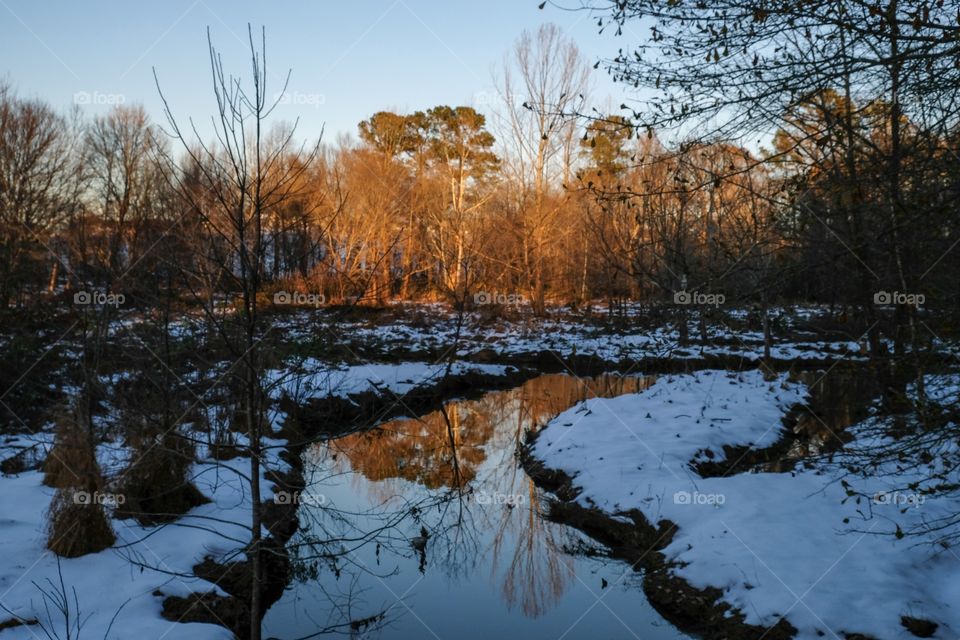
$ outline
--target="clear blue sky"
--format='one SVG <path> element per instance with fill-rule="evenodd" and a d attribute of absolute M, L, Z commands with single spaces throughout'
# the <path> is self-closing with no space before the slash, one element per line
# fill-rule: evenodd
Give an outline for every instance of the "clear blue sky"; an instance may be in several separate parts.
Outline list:
<path fill-rule="evenodd" d="M 0 74 L 13 84 L 20 95 L 43 98 L 61 110 L 69 109 L 78 94 L 87 114 L 106 111 L 110 102 L 142 103 L 154 119 L 161 119 L 160 103 L 151 69 L 156 68 L 163 88 L 178 118 L 208 119 L 213 108 L 205 34 L 208 25 L 230 71 L 247 72 L 246 24 L 266 26 L 271 93 L 280 90 L 283 76 L 291 68 L 290 105 L 282 105 L 276 116 L 289 121 L 300 115 L 301 136 L 315 137 L 326 123 L 325 141 L 332 142 L 340 132 L 355 134 L 357 123 L 379 109 L 414 110 L 441 104 L 474 104 L 482 109 L 485 96 L 493 92 L 491 73 L 523 29 L 535 30 L 542 22 L 554 22 L 573 38 L 591 63 L 637 40 L 597 34 L 596 21 L 584 12 L 567 12 L 550 6 L 540 11 L 537 0 L 340 0 L 290 1 L 166 0 L 159 2 L 84 0 L 0 0 Z M 603 107 L 608 95 L 619 106 L 622 90 L 610 82 L 601 68 L 594 73 L 595 103 Z"/>

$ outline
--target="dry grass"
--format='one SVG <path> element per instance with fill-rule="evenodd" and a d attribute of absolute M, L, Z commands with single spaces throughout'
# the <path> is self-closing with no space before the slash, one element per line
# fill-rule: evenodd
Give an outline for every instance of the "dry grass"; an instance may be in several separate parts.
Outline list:
<path fill-rule="evenodd" d="M 78 492 L 71 488 L 58 490 L 51 503 L 48 515 L 48 531 L 47 548 L 62 557 L 77 557 L 91 553 L 95 553 L 110 547 L 115 541 L 115 535 L 103 506 L 90 501 L 79 503 L 74 499 Z"/>
<path fill-rule="evenodd" d="M 111 546 L 116 539 L 104 507 L 91 498 L 97 494 L 103 486 L 103 480 L 96 458 L 95 447 L 89 431 L 74 415 L 64 412 L 59 416 L 55 442 L 44 463 L 44 484 L 58 488 L 48 511 L 48 534 L 47 547 L 58 555 L 65 557 L 76 557 L 100 551 Z M 86 500 L 77 499 L 85 494 Z"/>
<path fill-rule="evenodd" d="M 54 444 L 44 462 L 44 484 L 56 488 L 80 488 L 91 492 L 99 490 L 102 485 L 102 479 L 96 459 L 95 448 L 89 432 L 73 414 L 63 412 L 58 417 Z"/>
<path fill-rule="evenodd" d="M 131 434 L 127 442 L 133 446 L 132 463 L 122 475 L 120 487 L 126 501 L 115 510 L 116 517 L 133 517 L 143 524 L 151 525 L 173 520 L 197 506 L 209 501 L 188 478 L 194 458 L 194 444 L 175 430 L 151 436 L 145 433 Z"/>

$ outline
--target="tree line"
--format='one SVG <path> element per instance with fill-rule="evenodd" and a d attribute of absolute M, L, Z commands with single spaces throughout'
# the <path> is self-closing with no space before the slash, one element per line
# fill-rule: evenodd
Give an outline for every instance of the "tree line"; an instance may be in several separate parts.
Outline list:
<path fill-rule="evenodd" d="M 776 69 L 787 78 L 770 78 L 760 63 L 732 71 L 713 71 L 727 59 L 694 61 L 689 51 L 667 66 L 624 58 L 612 62 L 624 80 L 674 87 L 640 117 L 633 107 L 574 118 L 587 102 L 590 70 L 572 42 L 550 25 L 520 38 L 498 79 L 501 106 L 488 116 L 469 106 L 439 106 L 411 113 L 377 112 L 358 124 L 358 138 L 343 137 L 331 145 L 294 141 L 293 125 L 279 122 L 262 133 L 273 162 L 264 170 L 264 218 L 260 233 L 268 287 L 313 292 L 327 301 L 469 300 L 479 291 L 511 294 L 542 314 L 548 303 L 588 304 L 594 300 L 674 301 L 679 291 L 723 293 L 725 300 L 759 305 L 777 301 L 816 302 L 873 309 L 873 294 L 883 290 L 925 294 L 927 305 L 954 306 L 956 256 L 947 251 L 958 231 L 953 205 L 958 167 L 952 111 L 928 115 L 926 102 L 913 109 L 875 87 L 858 88 L 842 73 L 800 89 L 787 86 L 791 99 L 763 106 L 773 136 L 752 142 L 723 130 L 680 132 L 678 123 L 724 114 L 720 100 L 681 103 L 676 91 L 760 88 L 809 72 L 812 62 Z M 0 91 L 0 295 L 5 307 L 28 305 L 63 290 L 116 288 L 132 300 L 147 300 L 163 285 L 213 295 L 236 294 L 237 248 L 225 240 L 217 195 L 235 167 L 222 166 L 226 142 L 190 140 L 186 152 L 175 152 L 172 139 L 190 134 L 153 123 L 142 107 L 121 105 L 104 115 L 59 114 L 41 101 L 21 98 L 6 84 Z M 733 30 L 713 37 L 707 15 L 704 50 L 722 51 Z M 767 79 L 722 85 L 728 72 Z M 770 28 L 762 13 L 747 18 L 750 29 Z M 675 46 L 687 46 L 688 30 L 677 30 Z M 944 255 L 931 273 L 923 258 Z M 727 107 L 745 99 L 727 96 Z"/>

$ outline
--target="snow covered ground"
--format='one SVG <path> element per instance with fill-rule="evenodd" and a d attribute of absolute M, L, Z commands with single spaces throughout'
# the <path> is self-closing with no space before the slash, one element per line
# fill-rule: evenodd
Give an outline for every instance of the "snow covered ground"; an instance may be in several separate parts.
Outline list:
<path fill-rule="evenodd" d="M 339 397 L 345 398 L 351 395 L 373 390 L 382 393 L 404 394 L 416 387 L 435 383 L 447 373 L 447 365 L 443 363 L 409 362 L 395 364 L 369 363 L 336 366 L 324 363 L 314 358 L 308 358 L 282 369 L 269 371 L 265 383 L 274 399 L 283 393 L 301 400 L 306 398 Z M 493 375 L 504 375 L 512 368 L 507 366 L 466 363 L 457 361 L 449 366 L 449 375 L 462 375 L 469 372 L 475 372 Z"/>
<path fill-rule="evenodd" d="M 677 330 L 673 324 L 648 326 L 650 318 L 639 309 L 631 320 L 612 325 L 605 324 L 603 313 L 585 319 L 556 308 L 542 318 L 520 314 L 513 317 L 486 320 L 477 312 L 468 313 L 458 331 L 456 315 L 439 305 L 418 305 L 411 311 L 385 321 L 376 315 L 364 320 L 340 320 L 335 327 L 327 326 L 329 317 L 322 312 L 302 311 L 273 319 L 276 327 L 287 335 L 306 339 L 317 336 L 376 347 L 385 351 L 402 350 L 413 352 L 443 350 L 458 342 L 457 356 L 466 357 L 485 349 L 491 349 L 504 356 L 550 351 L 565 355 L 591 355 L 612 362 L 628 359 L 657 358 L 693 358 L 730 355 L 755 360 L 763 356 L 763 334 L 736 326 L 747 313 L 742 310 L 728 310 L 728 321 L 710 321 L 707 333 L 712 344 L 698 345 L 699 329 L 695 320 L 691 320 L 688 327 L 691 344 L 681 348 Z M 770 355 L 780 359 L 864 358 L 857 339 L 818 340 L 800 330 L 794 330 L 795 340 L 776 340 Z M 791 328 L 815 314 L 810 308 L 782 311 L 785 325 Z"/>
<path fill-rule="evenodd" d="M 613 512 L 636 507 L 653 523 L 666 518 L 680 527 L 664 555 L 679 563 L 676 573 L 698 588 L 713 586 L 754 625 L 773 626 L 782 615 L 799 630 L 798 638 L 843 637 L 843 633 L 860 633 L 879 638 L 913 637 L 901 626 L 901 616 L 928 619 L 939 624 L 936 637 L 956 638 L 960 632 L 960 558 L 953 549 L 930 545 L 931 537 L 900 536 L 897 531 L 923 531 L 926 523 L 960 510 L 958 500 L 908 492 L 903 488 L 937 470 L 938 458 L 928 464 L 891 464 L 866 476 L 844 476 L 844 456 L 854 457 L 856 446 L 871 447 L 881 442 L 858 440 L 850 452 L 838 456 L 831 462 L 800 464 L 792 473 L 749 473 L 713 478 L 699 477 L 689 464 L 709 448 L 716 459 L 723 459 L 723 445 L 768 446 L 782 434 L 781 415 L 804 396 L 805 388 L 782 377 L 769 382 L 758 372 L 703 371 L 690 375 L 664 376 L 644 392 L 610 399 L 593 399 L 556 417 L 541 433 L 532 452 L 550 468 L 565 470 L 583 490 L 577 500 Z"/>
<path fill-rule="evenodd" d="M 117 540 L 112 548 L 77 558 L 60 560 L 46 548 L 45 515 L 55 490 L 42 484 L 43 472 L 31 471 L 0 479 L 4 507 L 0 528 L 0 619 L 19 618 L 36 619 L 66 639 L 65 618 L 56 608 L 45 606 L 44 592 L 60 591 L 59 571 L 75 617 L 82 625 L 80 637 L 101 640 L 125 640 L 131 638 L 162 638 L 196 640 L 230 639 L 233 633 L 217 625 L 173 623 L 160 617 L 164 597 L 217 590 L 213 584 L 189 576 L 192 566 L 204 556 L 232 552 L 238 547 L 224 536 L 248 539 L 249 506 L 243 481 L 231 468 L 243 471 L 244 460 L 238 459 L 218 465 L 198 464 L 195 469 L 195 484 L 212 502 L 196 508 L 172 525 L 145 528 L 132 520 L 112 520 Z M 4 640 L 46 638 L 38 626 L 22 626 L 1 631 Z"/>

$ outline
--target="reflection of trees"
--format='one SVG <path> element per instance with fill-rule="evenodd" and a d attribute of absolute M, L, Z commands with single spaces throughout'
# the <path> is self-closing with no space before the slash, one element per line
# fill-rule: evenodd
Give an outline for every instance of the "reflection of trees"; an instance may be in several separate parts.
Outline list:
<path fill-rule="evenodd" d="M 849 426 L 866 417 L 866 408 L 880 391 L 880 384 L 876 376 L 856 372 L 838 371 L 829 377 L 810 372 L 799 375 L 800 380 L 809 387 L 810 398 L 806 410 L 799 414 L 793 431 L 802 436 L 794 441 L 788 453 L 789 458 L 801 458 L 835 451 L 843 443 L 838 434 L 843 435 Z"/>
<path fill-rule="evenodd" d="M 592 397 L 608 397 L 641 391 L 652 383 L 651 379 L 607 375 L 582 380 L 562 374 L 540 376 L 513 390 L 489 393 L 476 401 L 452 401 L 445 406 L 446 418 L 440 410 L 416 419 L 392 420 L 369 432 L 351 434 L 315 447 L 309 457 L 316 478 L 342 483 L 348 474 L 360 498 L 356 511 L 326 505 L 312 514 L 313 541 L 321 539 L 349 552 L 313 548 L 308 555 L 330 564 L 336 574 L 351 570 L 345 560 L 361 547 L 376 544 L 376 566 L 354 568 L 392 573 L 400 558 L 419 559 L 408 542 L 424 525 L 430 534 L 426 550 L 426 566 L 442 569 L 450 579 L 469 576 L 489 553 L 492 580 L 501 583 L 500 590 L 510 607 L 518 606 L 526 616 L 538 617 L 555 605 L 573 578 L 572 558 L 562 550 L 576 546 L 578 534 L 541 517 L 540 494 L 520 467 L 516 454 L 526 432 L 541 429 L 550 419 L 579 402 Z M 502 503 L 480 503 L 476 498 L 479 492 L 525 497 L 522 503 L 512 508 Z M 380 567 L 380 550 L 393 556 Z"/>
<path fill-rule="evenodd" d="M 453 449 L 444 416 L 438 410 L 419 419 L 405 419 L 390 421 L 371 431 L 349 435 L 335 441 L 331 446 L 348 458 L 351 468 L 371 481 L 381 481 L 393 478 L 398 478 L 421 484 L 429 489 L 452 488 L 467 484 L 475 478 L 477 468 L 485 459 L 483 446 L 492 436 L 494 425 L 489 416 L 475 412 L 475 402 L 451 402 L 446 407 L 451 426 Z M 454 450 L 459 463 L 461 483 L 455 481 Z"/>
<path fill-rule="evenodd" d="M 510 546 L 504 542 L 508 535 L 515 541 L 506 569 L 501 590 L 509 606 L 519 605 L 524 614 L 530 617 L 538 617 L 547 611 L 559 600 L 573 576 L 572 558 L 561 551 L 573 541 L 562 539 L 576 536 L 569 529 L 557 526 L 543 518 L 540 512 L 539 496 L 531 479 L 514 463 L 504 460 L 504 464 L 495 465 L 489 482 L 501 492 L 526 496 L 525 503 L 513 509 L 501 510 L 492 549 L 495 560 Z M 652 379 L 606 375 L 585 379 L 560 374 L 542 376 L 532 380 L 513 392 L 516 411 L 511 422 L 504 421 L 496 435 L 504 440 L 495 448 L 505 457 L 511 457 L 527 431 L 540 429 L 551 419 L 571 406 L 591 397 L 608 397 L 637 392 L 652 385 Z M 508 439 L 514 443 L 513 447 L 508 446 Z"/>
<path fill-rule="evenodd" d="M 573 575 L 571 556 L 562 553 L 563 541 L 555 539 L 560 535 L 570 532 L 545 520 L 538 511 L 538 496 L 532 480 L 525 479 L 528 489 L 528 501 L 516 509 L 516 517 L 505 518 L 507 526 L 501 527 L 494 541 L 494 558 L 500 555 L 503 546 L 504 532 L 509 525 L 516 538 L 512 556 L 508 562 L 501 591 L 510 608 L 519 603 L 522 612 L 529 617 L 538 617 L 550 609 L 561 597 Z"/>
<path fill-rule="evenodd" d="M 479 401 L 452 401 L 445 406 L 453 437 L 448 434 L 446 421 L 441 411 L 436 411 L 417 419 L 403 419 L 387 422 L 370 431 L 347 435 L 332 442 L 330 447 L 346 456 L 352 469 L 372 482 L 396 478 L 418 483 L 430 489 L 452 488 L 468 484 L 476 477 L 477 469 L 486 459 L 485 447 L 493 437 L 496 450 L 511 454 L 516 450 L 495 436 L 502 435 L 519 444 L 525 431 L 539 429 L 551 418 L 578 402 L 591 397 L 607 397 L 636 392 L 650 385 L 646 378 L 605 375 L 588 379 L 581 379 L 562 374 L 551 374 L 532 379 L 516 389 L 488 394 Z M 462 485 L 455 482 L 454 457 L 459 461 Z"/>

